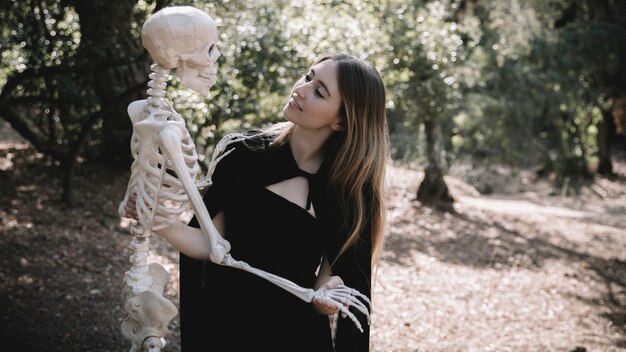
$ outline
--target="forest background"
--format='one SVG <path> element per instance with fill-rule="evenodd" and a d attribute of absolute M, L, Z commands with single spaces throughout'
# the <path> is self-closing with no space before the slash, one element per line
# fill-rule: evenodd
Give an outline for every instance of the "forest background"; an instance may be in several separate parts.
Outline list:
<path fill-rule="evenodd" d="M 599 200 L 599 223 L 609 214 L 617 236 L 605 244 L 610 252 L 601 261 L 601 277 L 617 287 L 618 298 L 609 284 L 611 309 L 612 349 L 626 348 L 624 335 L 626 282 L 623 248 L 626 139 L 626 2 L 619 0 L 390 0 L 370 1 L 348 0 L 169 1 L 83 0 L 11 0 L 0 3 L 0 118 L 1 138 L 15 130 L 24 144 L 12 144 L 12 139 L 1 140 L 0 178 L 3 254 L 3 304 L 14 305 L 13 289 L 38 281 L 28 277 L 32 239 L 38 226 L 63 230 L 63 221 L 76 221 L 77 209 L 87 209 L 89 182 L 102 182 L 101 175 L 124 182 L 130 163 L 130 121 L 125 109 L 131 101 L 145 97 L 151 60 L 141 45 L 140 29 L 148 15 L 167 5 L 192 5 L 205 10 L 218 21 L 220 34 L 219 78 L 208 99 L 184 89 L 175 78 L 168 88 L 168 96 L 185 119 L 205 164 L 213 146 L 227 132 L 261 127 L 282 120 L 281 112 L 292 84 L 316 58 L 328 53 L 347 52 L 372 62 L 380 71 L 388 92 L 387 109 L 393 164 L 402 169 L 402 198 L 410 203 L 403 208 L 402 222 L 391 221 L 391 226 L 417 222 L 421 214 L 446 223 L 445 214 L 463 214 L 463 195 L 523 193 L 545 184 L 543 196 L 560 198 L 564 204 L 576 204 L 590 193 Z M 80 225 L 71 241 L 86 241 L 88 225 Z M 103 187 L 114 204 L 121 199 L 118 188 Z M 16 316 L 6 313 L 2 325 L 7 323 Z M 121 232 L 117 223 L 104 229 Z M 454 344 L 446 350 L 465 349 Z M 401 244 L 391 236 L 390 245 Z M 30 177 L 32 184 L 20 184 Z M 495 265 L 490 251 L 489 265 Z M 426 205 L 438 210 L 431 214 Z"/>

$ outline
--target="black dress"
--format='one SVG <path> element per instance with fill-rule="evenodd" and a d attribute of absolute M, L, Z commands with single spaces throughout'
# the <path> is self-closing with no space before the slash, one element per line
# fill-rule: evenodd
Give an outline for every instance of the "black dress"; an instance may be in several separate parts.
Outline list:
<path fill-rule="evenodd" d="M 253 266 L 288 279 L 303 287 L 312 288 L 316 279 L 315 273 L 323 255 L 327 254 L 332 262 L 345 238 L 345 221 L 337 216 L 339 209 L 327 182 L 328 169 L 324 163 L 316 175 L 308 174 L 298 168 L 288 143 L 259 152 L 251 150 L 241 143 L 235 143 L 233 151 L 219 162 L 212 177 L 213 183 L 204 196 L 204 201 L 212 217 L 223 211 L 227 238 L 232 247 L 230 255 Z M 181 340 L 183 352 L 198 351 L 312 351 L 319 352 L 334 351 L 328 317 L 318 314 L 311 305 L 267 281 L 247 272 L 189 258 L 181 254 Z M 370 296 L 369 245 L 369 234 L 364 234 L 362 246 L 356 246 L 339 258 L 332 267 L 333 274 L 341 276 L 346 284 Z M 309 197 L 306 205 L 314 207 L 315 217 L 298 205 L 268 190 L 266 186 L 299 176 L 307 177 L 309 184 Z M 365 321 L 361 320 L 365 333 L 360 333 L 349 319 L 340 319 L 335 343 L 337 351 L 368 351 L 369 329 Z M 189 225 L 199 227 L 194 218 Z"/>

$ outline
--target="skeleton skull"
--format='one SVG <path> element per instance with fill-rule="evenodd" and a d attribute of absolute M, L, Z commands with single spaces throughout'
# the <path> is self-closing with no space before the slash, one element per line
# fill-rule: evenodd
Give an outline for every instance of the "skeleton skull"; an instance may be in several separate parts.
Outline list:
<path fill-rule="evenodd" d="M 187 6 L 175 6 L 165 8 L 157 12 L 148 19 L 142 29 L 142 39 L 143 45 L 148 51 L 155 62 L 167 69 L 176 68 L 182 84 L 207 97 L 209 90 L 216 81 L 217 68 L 216 61 L 220 55 L 217 45 L 217 29 L 215 21 L 206 13 L 196 8 Z"/>

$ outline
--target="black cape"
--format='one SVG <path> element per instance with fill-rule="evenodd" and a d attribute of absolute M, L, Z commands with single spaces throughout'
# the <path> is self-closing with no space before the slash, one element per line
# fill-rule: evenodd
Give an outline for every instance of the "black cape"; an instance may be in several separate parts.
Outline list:
<path fill-rule="evenodd" d="M 323 255 L 327 255 L 332 265 L 332 273 L 341 277 L 345 284 L 370 297 L 370 266 L 371 236 L 368 228 L 363 233 L 358 243 L 338 258 L 337 253 L 347 237 L 346 220 L 341 214 L 335 195 L 328 183 L 329 163 L 323 163 L 317 174 L 311 175 L 299 169 L 293 157 L 289 143 L 276 147 L 265 147 L 263 151 L 254 151 L 239 142 L 228 147 L 234 150 L 219 162 L 212 176 L 213 184 L 204 195 L 204 202 L 212 217 L 223 211 L 226 225 L 226 238 L 232 245 L 231 254 L 235 259 L 286 278 L 303 287 L 313 288 L 316 277 L 315 273 Z M 180 295 L 181 343 L 183 352 L 202 351 L 286 351 L 317 352 L 334 351 L 328 317 L 316 313 L 312 306 L 269 282 L 244 271 L 190 258 L 180 254 Z M 364 332 L 358 331 L 350 319 L 339 319 L 334 343 L 336 352 L 350 351 L 361 352 L 369 351 L 369 326 L 361 313 L 353 309 L 353 313 L 359 318 Z M 269 185 L 300 176 L 307 177 L 309 184 L 309 198 L 306 205 L 314 207 L 315 215 L 265 188 Z M 194 217 L 189 226 L 200 227 Z"/>

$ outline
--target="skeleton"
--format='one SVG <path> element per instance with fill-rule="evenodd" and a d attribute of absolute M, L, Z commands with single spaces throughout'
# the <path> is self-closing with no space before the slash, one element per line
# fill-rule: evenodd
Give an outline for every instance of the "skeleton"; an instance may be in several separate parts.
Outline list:
<path fill-rule="evenodd" d="M 127 109 L 133 125 L 131 151 L 134 158 L 126 194 L 119 208 L 120 215 L 124 216 L 129 197 L 136 197 L 137 224 L 130 228 L 135 237 L 130 243 L 133 253 L 129 258 L 133 265 L 125 276 L 125 309 L 129 316 L 122 324 L 123 335 L 131 341 L 131 352 L 144 351 L 160 351 L 165 345 L 164 338 L 168 323 L 178 312 L 173 303 L 163 297 L 163 290 L 168 278 L 167 271 L 157 263 L 147 264 L 150 232 L 167 227 L 191 206 L 210 245 L 210 260 L 214 263 L 238 268 L 259 276 L 290 292 L 306 302 L 318 299 L 335 306 L 349 317 L 362 332 L 362 326 L 348 307 L 354 307 L 365 315 L 370 323 L 369 308 L 371 304 L 367 297 L 355 290 L 342 285 L 332 289 L 322 288 L 315 290 L 301 287 L 286 279 L 253 267 L 242 261 L 237 261 L 229 253 L 231 244 L 218 233 L 204 204 L 198 190 L 211 184 L 210 177 L 218 162 L 230 152 L 224 152 L 229 145 L 245 138 L 242 134 L 233 134 L 216 144 L 207 176 L 201 179 L 196 149 L 181 117 L 164 97 L 169 69 L 176 69 L 182 84 L 206 96 L 216 77 L 216 61 L 220 54 L 216 46 L 217 32 L 215 23 L 209 15 L 194 7 L 167 7 L 154 14 L 144 25 L 142 31 L 143 44 L 155 62 L 152 66 L 147 99 L 133 102 Z"/>

